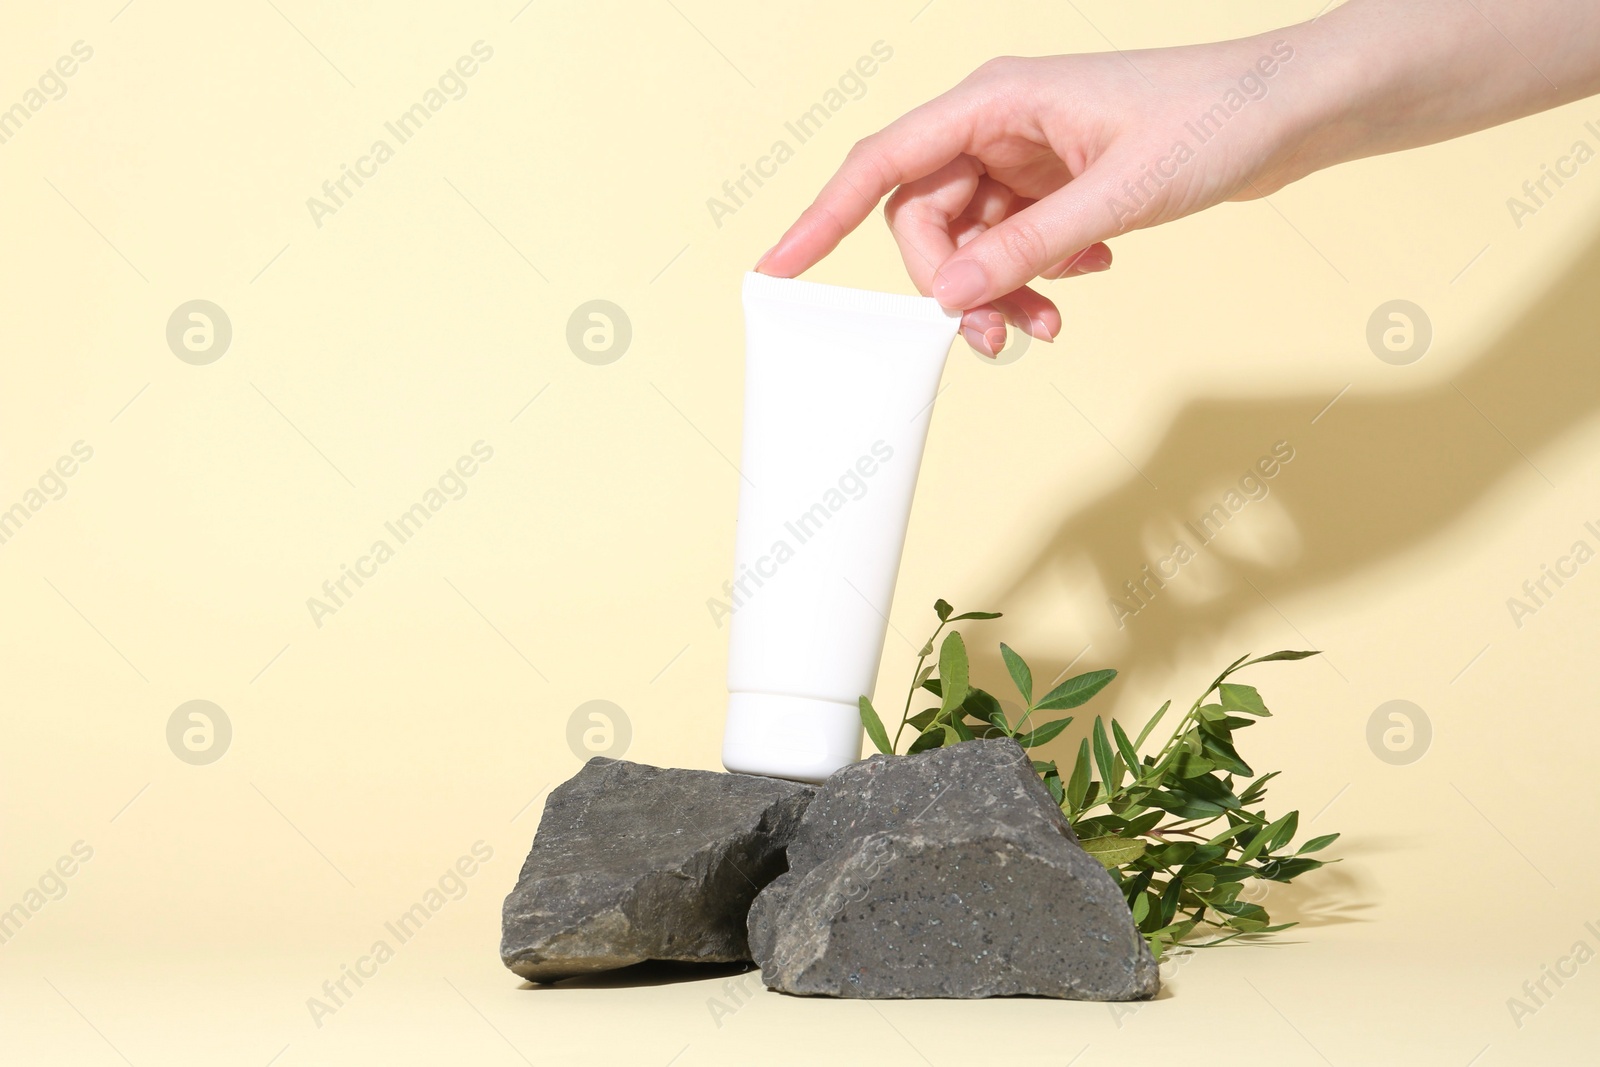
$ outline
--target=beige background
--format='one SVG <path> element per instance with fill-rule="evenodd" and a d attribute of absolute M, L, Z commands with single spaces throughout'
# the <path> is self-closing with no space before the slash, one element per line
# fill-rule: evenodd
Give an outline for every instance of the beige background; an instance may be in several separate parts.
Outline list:
<path fill-rule="evenodd" d="M 527 991 L 497 963 L 498 910 L 534 831 L 544 791 L 578 769 L 567 720 L 583 701 L 613 700 L 631 721 L 630 759 L 716 767 L 727 639 L 704 607 L 731 569 L 741 382 L 740 275 L 804 205 L 850 144 L 997 54 L 1133 48 L 1251 33 L 1315 13 L 1314 4 L 844 2 L 776 8 L 702 0 L 424 5 L 103 0 L 3 16 L 0 107 L 11 106 L 79 39 L 94 55 L 0 150 L 4 204 L 0 507 L 10 507 L 78 440 L 94 454 L 0 549 L 4 706 L 1 909 L 19 901 L 80 840 L 94 854 L 0 951 L 0 1041 L 8 1063 L 156 1064 L 535 1063 L 1112 1063 L 1224 1034 L 1283 1063 L 1574 1063 L 1591 1059 L 1600 965 L 1586 965 L 1519 1027 L 1506 1002 L 1598 927 L 1592 666 L 1600 567 L 1585 568 L 1519 629 L 1505 603 L 1600 519 L 1600 389 L 1592 295 L 1600 278 L 1600 162 L 1591 164 L 1518 229 L 1505 202 L 1600 120 L 1594 101 L 1436 148 L 1340 167 L 1272 197 L 1119 240 L 1111 273 L 1050 286 L 1067 319 L 1061 340 L 1000 368 L 953 350 L 913 514 L 879 695 L 900 693 L 936 596 L 1008 615 L 969 633 L 990 682 L 1002 638 L 1051 675 L 1071 662 L 1125 671 L 1101 706 L 1136 723 L 1168 695 L 1183 701 L 1238 653 L 1312 645 L 1327 658 L 1260 668 L 1254 677 L 1279 715 L 1248 737 L 1247 758 L 1285 771 L 1273 799 L 1343 839 L 1340 865 L 1270 895 L 1273 912 L 1305 924 L 1273 946 L 1212 950 L 1169 968 L 1164 998 L 1128 1014 L 1088 1003 L 823 1003 L 762 994 L 719 1023 L 707 1006 L 724 981 Z M 1104 599 L 1280 439 L 1297 457 L 1155 603 L 1118 630 Z M 494 57 L 320 229 L 305 204 L 480 39 Z M 315 1026 L 306 1003 L 479 840 L 494 856 L 347 1004 Z M 319 629 L 305 604 L 481 439 L 494 458 Z M 705 205 L 881 39 L 894 55 L 812 141 L 719 227 Z M 1368 315 L 1397 297 L 1424 307 L 1436 336 L 1419 363 L 1389 366 L 1364 341 Z M 906 292 L 888 234 L 870 223 L 810 277 Z M 167 748 L 168 716 L 189 699 L 214 700 L 234 727 L 223 759 L 191 767 Z M 1395 767 L 1368 749 L 1367 719 L 1389 699 L 1415 701 L 1434 727 L 1425 758 Z M 621 360 L 595 367 L 566 347 L 567 317 L 593 298 L 623 307 L 634 335 Z M 180 362 L 164 338 L 174 308 L 213 300 L 232 320 L 232 347 L 210 366 Z"/>

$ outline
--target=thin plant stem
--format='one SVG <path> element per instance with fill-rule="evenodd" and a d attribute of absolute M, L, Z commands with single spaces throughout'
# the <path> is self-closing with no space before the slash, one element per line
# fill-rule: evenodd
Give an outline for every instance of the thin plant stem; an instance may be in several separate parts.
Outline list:
<path fill-rule="evenodd" d="M 938 637 L 948 623 L 948 620 L 943 620 L 925 646 L 929 651 L 920 656 L 913 674 L 913 680 L 908 692 L 901 721 L 890 749 L 898 749 L 900 739 L 909 720 L 911 704 L 916 692 L 920 687 L 920 678 L 928 657 L 933 651 Z"/>

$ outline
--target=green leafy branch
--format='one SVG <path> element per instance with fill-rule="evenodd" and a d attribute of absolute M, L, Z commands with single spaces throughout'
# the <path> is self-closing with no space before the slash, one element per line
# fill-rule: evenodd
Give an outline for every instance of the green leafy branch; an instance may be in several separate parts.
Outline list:
<path fill-rule="evenodd" d="M 1297 810 L 1273 819 L 1260 806 L 1277 771 L 1257 776 L 1236 750 L 1233 733 L 1272 715 L 1255 687 L 1228 680 L 1238 671 L 1262 663 L 1305 659 L 1318 652 L 1285 650 L 1254 658 L 1240 657 L 1220 673 L 1188 709 L 1153 755 L 1140 754 L 1172 706 L 1165 702 L 1132 739 L 1119 722 L 1097 715 L 1065 781 L 1055 760 L 1033 759 L 1033 766 L 1068 819 L 1082 846 L 1108 869 L 1123 892 L 1135 921 L 1156 955 L 1205 927 L 1219 934 L 1197 948 L 1288 928 L 1293 923 L 1273 924 L 1264 906 L 1239 899 L 1246 880 L 1283 883 L 1325 864 L 1310 857 L 1336 840 L 1339 834 L 1316 836 L 1289 852 L 1298 828 Z M 1032 672 L 1023 658 L 1003 642 L 999 652 L 1024 706 L 1015 723 L 1009 722 L 998 698 L 972 685 L 965 641 L 950 623 L 1000 618 L 1000 612 L 957 613 L 941 598 L 933 606 L 940 623 L 921 652 L 893 742 L 867 695 L 858 700 L 862 724 L 880 752 L 894 754 L 907 727 L 916 732 L 907 754 L 981 738 L 1010 737 L 1029 750 L 1056 738 L 1074 719 L 1069 716 L 1037 724 L 1034 715 L 1080 707 L 1107 686 L 1118 672 L 1099 669 L 1067 679 L 1035 700 Z M 911 714 L 918 692 L 930 693 L 939 703 Z M 938 645 L 937 663 L 927 663 Z"/>

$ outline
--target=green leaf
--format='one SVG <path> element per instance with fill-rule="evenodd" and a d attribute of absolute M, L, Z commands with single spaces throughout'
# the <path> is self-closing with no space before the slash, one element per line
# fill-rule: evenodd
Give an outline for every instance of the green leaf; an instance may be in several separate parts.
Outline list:
<path fill-rule="evenodd" d="M 1264 880 L 1286 883 L 1299 875 L 1326 865 L 1324 861 L 1303 857 L 1290 858 L 1269 860 L 1261 865 L 1258 876 Z"/>
<path fill-rule="evenodd" d="M 1111 807 L 1116 813 L 1130 819 L 1135 819 L 1151 809 L 1144 801 L 1150 789 L 1155 787 L 1155 783 L 1136 783 L 1130 785 Z"/>
<path fill-rule="evenodd" d="M 974 620 L 990 620 L 1003 617 L 1003 613 L 993 612 L 978 612 L 968 612 L 952 616 L 949 621 Z"/>
<path fill-rule="evenodd" d="M 918 737 L 907 750 L 908 755 L 922 752 L 941 747 L 945 735 L 942 727 L 934 727 L 922 733 Z"/>
<path fill-rule="evenodd" d="M 1062 784 L 1059 775 L 1051 775 L 1044 778 L 1045 783 L 1050 792 L 1055 803 L 1059 806 L 1065 801 L 1065 792 Z"/>
<path fill-rule="evenodd" d="M 1208 774 L 1216 768 L 1217 764 L 1206 758 L 1187 751 L 1179 751 L 1172 760 L 1171 772 L 1174 777 L 1180 779 L 1197 778 Z"/>
<path fill-rule="evenodd" d="M 1215 765 L 1230 773 L 1245 775 L 1253 774 L 1252 768 L 1240 758 L 1230 741 L 1216 737 L 1208 732 L 1202 732 L 1202 751 Z"/>
<path fill-rule="evenodd" d="M 1172 922 L 1176 914 L 1184 884 L 1183 879 L 1174 876 L 1167 886 L 1161 897 L 1161 917 L 1160 926 L 1166 926 Z"/>
<path fill-rule="evenodd" d="M 942 685 L 940 679 L 931 677 L 927 677 L 920 684 L 921 688 L 937 696 L 942 696 Z M 931 671 L 934 667 L 930 666 L 927 670 Z"/>
<path fill-rule="evenodd" d="M 1163 905 L 1161 896 L 1152 891 L 1145 896 L 1151 901 L 1146 917 L 1139 925 L 1140 931 L 1147 935 L 1165 925 L 1162 913 Z"/>
<path fill-rule="evenodd" d="M 1126 821 L 1114 815 L 1107 814 L 1089 818 L 1081 819 L 1071 827 L 1080 841 L 1103 836 L 1130 836 L 1125 833 Z"/>
<path fill-rule="evenodd" d="M 1305 843 L 1297 850 L 1296 855 L 1303 855 L 1321 850 L 1342 836 L 1338 832 L 1313 838 Z"/>
<path fill-rule="evenodd" d="M 1227 809 L 1219 803 L 1190 795 L 1174 790 L 1155 790 L 1150 793 L 1148 800 L 1152 806 L 1159 807 L 1185 820 L 1213 817 L 1224 814 Z"/>
<path fill-rule="evenodd" d="M 1092 735 L 1093 751 L 1100 779 L 1109 789 L 1113 788 L 1114 768 L 1114 759 L 1103 721 L 1098 715 L 1095 720 Z"/>
<path fill-rule="evenodd" d="M 924 731 L 938 714 L 939 708 L 928 708 L 907 720 L 907 724 L 920 732 Z"/>
<path fill-rule="evenodd" d="M 1297 819 L 1297 812 L 1292 812 L 1270 824 L 1252 839 L 1239 858 L 1241 862 L 1247 863 L 1257 858 L 1269 845 L 1273 838 L 1287 826 L 1292 817 Z"/>
<path fill-rule="evenodd" d="M 1265 794 L 1266 783 L 1282 772 L 1274 771 L 1257 778 L 1240 797 L 1241 804 L 1251 804 L 1261 799 Z"/>
<path fill-rule="evenodd" d="M 1067 680 L 1052 690 L 1034 706 L 1036 710 L 1064 710 L 1080 706 L 1094 696 L 1117 676 L 1116 670 L 1106 669 L 1086 673 Z"/>
<path fill-rule="evenodd" d="M 1156 943 L 1151 946 L 1154 954 L 1156 944 L 1164 945 L 1175 944 L 1188 935 L 1197 924 L 1198 920 L 1192 918 L 1173 923 L 1166 927 L 1152 932 L 1148 936 Z"/>
<path fill-rule="evenodd" d="M 1233 731 L 1254 725 L 1259 721 L 1258 719 L 1229 714 L 1217 706 L 1212 706 L 1217 708 L 1216 717 L 1202 716 L 1198 723 L 1199 728 L 1204 732 L 1222 740 L 1231 742 Z M 1207 709 L 1201 708 L 1202 713 Z"/>
<path fill-rule="evenodd" d="M 1227 709 L 1257 716 L 1266 717 L 1272 715 L 1265 706 L 1257 690 L 1251 686 L 1233 683 L 1223 683 L 1219 688 L 1222 707 Z"/>
<path fill-rule="evenodd" d="M 1003 732 L 1009 734 L 1010 730 L 1005 718 L 1003 710 L 998 700 L 987 692 L 979 688 L 972 688 L 962 706 L 962 711 L 966 715 L 1001 728 Z"/>
<path fill-rule="evenodd" d="M 1079 843 L 1083 850 L 1096 859 L 1105 867 L 1112 868 L 1123 866 L 1140 858 L 1146 850 L 1145 842 L 1112 836 L 1102 836 L 1081 840 Z"/>
<path fill-rule="evenodd" d="M 1082 810 L 1090 780 L 1090 748 L 1088 738 L 1080 740 L 1080 745 L 1073 771 L 1065 790 L 1069 803 L 1074 811 Z"/>
<path fill-rule="evenodd" d="M 1287 845 L 1293 838 L 1298 828 L 1298 811 L 1292 811 L 1280 821 L 1284 824 L 1274 833 L 1267 847 L 1267 851 L 1276 851 Z"/>
<path fill-rule="evenodd" d="M 1247 666 L 1266 662 L 1292 660 L 1299 660 L 1321 654 L 1320 651 L 1298 651 L 1284 650 L 1250 660 L 1241 666 Z"/>
<path fill-rule="evenodd" d="M 1171 706 L 1171 701 L 1167 700 L 1142 729 L 1134 744 L 1136 749 L 1142 746 L 1154 728 Z"/>
<path fill-rule="evenodd" d="M 1130 836 L 1141 836 L 1147 833 L 1152 829 L 1164 818 L 1166 813 L 1160 810 L 1153 810 L 1130 820 L 1125 831 Z"/>
<path fill-rule="evenodd" d="M 1230 905 L 1217 905 L 1216 910 L 1230 917 L 1226 924 L 1237 929 L 1260 929 L 1270 921 L 1267 912 L 1260 905 L 1246 902 L 1236 902 Z M 1247 923 L 1254 924 L 1253 927 L 1245 925 Z"/>
<path fill-rule="evenodd" d="M 1170 787 L 1174 791 L 1190 794 L 1216 803 L 1226 809 L 1237 809 L 1241 801 L 1234 796 L 1228 784 L 1213 776 L 1201 776 Z"/>
<path fill-rule="evenodd" d="M 1030 669 L 1024 660 L 1005 643 L 1001 643 L 999 647 L 1008 672 L 1023 698 L 1025 704 L 1031 706 L 1033 681 Z"/>
<path fill-rule="evenodd" d="M 1228 850 L 1225 845 L 1214 845 L 1203 843 L 1196 843 L 1185 863 L 1185 871 L 1200 869 L 1221 860 L 1226 854 Z"/>
<path fill-rule="evenodd" d="M 941 598 L 936 600 L 934 607 L 936 613 L 941 622 L 948 621 L 953 609 L 949 603 Z"/>
<path fill-rule="evenodd" d="M 1028 733 L 1015 735 L 1018 742 L 1025 748 L 1031 748 L 1044 744 L 1058 735 L 1073 721 L 1072 716 L 1058 720 L 1055 720 L 1037 727 Z"/>
<path fill-rule="evenodd" d="M 1252 828 L 1252 824 L 1248 823 L 1240 823 L 1231 827 L 1227 830 L 1209 839 L 1206 843 L 1211 845 L 1220 844 L 1230 840 L 1236 836 L 1242 831 Z"/>
<path fill-rule="evenodd" d="M 1119 722 L 1112 720 L 1111 725 L 1112 732 L 1117 748 L 1125 763 L 1132 771 L 1137 772 L 1141 765 L 1136 749 L 1132 742 Z"/>
<path fill-rule="evenodd" d="M 1151 849 L 1149 855 L 1152 862 L 1161 867 L 1173 867 L 1186 863 L 1193 856 L 1198 846 L 1192 842 L 1180 842 L 1166 843 Z"/>
<path fill-rule="evenodd" d="M 1218 879 L 1214 871 L 1207 871 L 1213 881 L 1218 883 L 1207 896 L 1207 904 L 1211 906 L 1235 903 L 1238 894 L 1243 888 L 1242 880 L 1222 881 Z"/>
<path fill-rule="evenodd" d="M 1243 914 L 1248 915 L 1253 911 L 1259 913 L 1265 911 L 1258 905 L 1247 902 L 1236 901 L 1228 904 L 1218 904 L 1214 905 L 1215 910 L 1222 914 L 1231 916 Z"/>
<path fill-rule="evenodd" d="M 882 722 L 867 696 L 861 696 L 858 701 L 860 719 L 867 733 L 880 753 L 893 754 L 893 748 Z"/>
<path fill-rule="evenodd" d="M 968 679 L 969 665 L 964 642 L 959 632 L 951 631 L 941 645 L 939 656 L 939 669 L 942 701 L 941 712 L 944 717 L 949 717 L 965 700 L 968 693 Z"/>
<path fill-rule="evenodd" d="M 1240 657 L 1231 663 L 1228 667 L 1224 669 L 1213 684 L 1213 688 L 1227 677 L 1242 666 L 1249 657 L 1249 653 Z"/>

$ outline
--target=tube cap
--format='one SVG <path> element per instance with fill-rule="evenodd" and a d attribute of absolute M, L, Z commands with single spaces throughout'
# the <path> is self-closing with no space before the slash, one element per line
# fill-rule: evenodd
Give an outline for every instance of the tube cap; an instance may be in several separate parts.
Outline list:
<path fill-rule="evenodd" d="M 728 771 L 815 783 L 823 782 L 834 772 L 860 759 L 863 732 L 857 706 L 819 699 L 760 693 L 730 692 L 721 762 Z"/>

